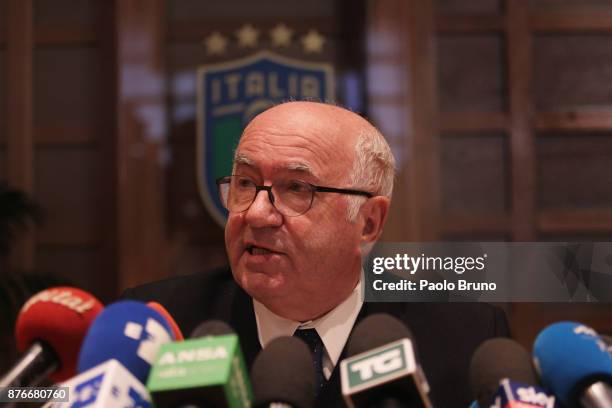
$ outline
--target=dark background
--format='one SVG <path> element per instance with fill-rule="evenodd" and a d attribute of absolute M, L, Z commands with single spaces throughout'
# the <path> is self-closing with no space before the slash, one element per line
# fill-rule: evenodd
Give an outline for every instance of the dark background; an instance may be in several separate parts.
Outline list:
<path fill-rule="evenodd" d="M 199 65 L 237 58 L 265 48 L 294 58 L 333 63 L 336 73 L 338 101 L 368 116 L 386 135 L 398 160 L 399 169 L 391 215 L 384 234 L 384 241 L 489 240 L 527 241 L 612 240 L 612 0 L 314 0 L 310 1 L 286 0 L 0 0 L 0 181 L 29 194 L 45 212 L 44 224 L 26 229 L 2 258 L 0 270 L 2 316 L 1 345 L 10 345 L 12 321 L 32 287 L 32 275 L 46 282 L 64 282 L 83 288 L 109 303 L 126 287 L 172 275 L 195 272 L 226 263 L 222 229 L 207 215 L 197 191 L 195 166 L 196 108 L 195 72 Z M 536 334 L 548 323 L 562 319 L 583 321 L 604 333 L 612 333 L 612 307 L 606 304 L 505 304 L 515 338 L 529 348 Z M 267 32 L 281 21 L 295 31 L 291 48 L 273 50 Z M 238 48 L 234 32 L 248 22 L 261 32 L 258 48 Z M 304 54 L 299 39 L 313 28 L 327 38 L 321 54 Z M 231 39 L 225 55 L 209 55 L 202 41 L 215 30 Z M 2 352 L 0 367 L 12 358 Z"/>

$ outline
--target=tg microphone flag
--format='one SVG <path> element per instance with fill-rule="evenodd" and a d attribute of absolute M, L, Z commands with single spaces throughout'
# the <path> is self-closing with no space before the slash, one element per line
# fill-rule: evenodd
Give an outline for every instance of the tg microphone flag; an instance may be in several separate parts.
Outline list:
<path fill-rule="evenodd" d="M 342 361 L 340 366 L 342 391 L 345 396 L 345 401 L 350 408 L 354 406 L 352 399 L 357 398 L 361 392 L 368 391 L 382 384 L 398 381 L 405 382 L 405 386 L 411 395 L 420 395 L 420 407 L 431 408 L 427 393 L 429 389 L 424 375 L 413 356 L 414 352 L 412 342 L 406 338 L 397 341 L 348 358 Z"/>

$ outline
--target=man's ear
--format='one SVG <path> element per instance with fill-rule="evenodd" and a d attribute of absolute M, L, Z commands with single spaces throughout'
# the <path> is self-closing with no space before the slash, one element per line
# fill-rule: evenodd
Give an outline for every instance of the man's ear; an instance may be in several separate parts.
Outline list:
<path fill-rule="evenodd" d="M 362 244 L 373 243 L 379 238 L 382 233 L 385 222 L 387 217 L 390 204 L 390 198 L 383 196 L 375 196 L 366 201 L 361 208 L 360 215 L 362 218 L 363 225 L 361 233 L 361 240 Z"/>

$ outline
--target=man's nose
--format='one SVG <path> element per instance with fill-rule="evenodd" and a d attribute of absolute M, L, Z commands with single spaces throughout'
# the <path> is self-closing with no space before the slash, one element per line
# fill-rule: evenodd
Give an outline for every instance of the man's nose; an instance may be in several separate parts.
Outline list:
<path fill-rule="evenodd" d="M 279 213 L 272 203 L 272 197 L 270 192 L 265 190 L 260 190 L 257 194 L 251 205 L 247 210 L 245 216 L 245 221 L 253 227 L 258 228 L 280 226 L 282 223 L 282 214 Z"/>

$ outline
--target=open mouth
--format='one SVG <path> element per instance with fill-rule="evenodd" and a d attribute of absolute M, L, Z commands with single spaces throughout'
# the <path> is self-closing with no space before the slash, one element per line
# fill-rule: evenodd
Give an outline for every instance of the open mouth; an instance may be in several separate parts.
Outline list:
<path fill-rule="evenodd" d="M 264 248 L 253 245 L 249 245 L 246 249 L 247 252 L 252 255 L 261 255 L 272 254 L 276 252 L 274 252 Z"/>

